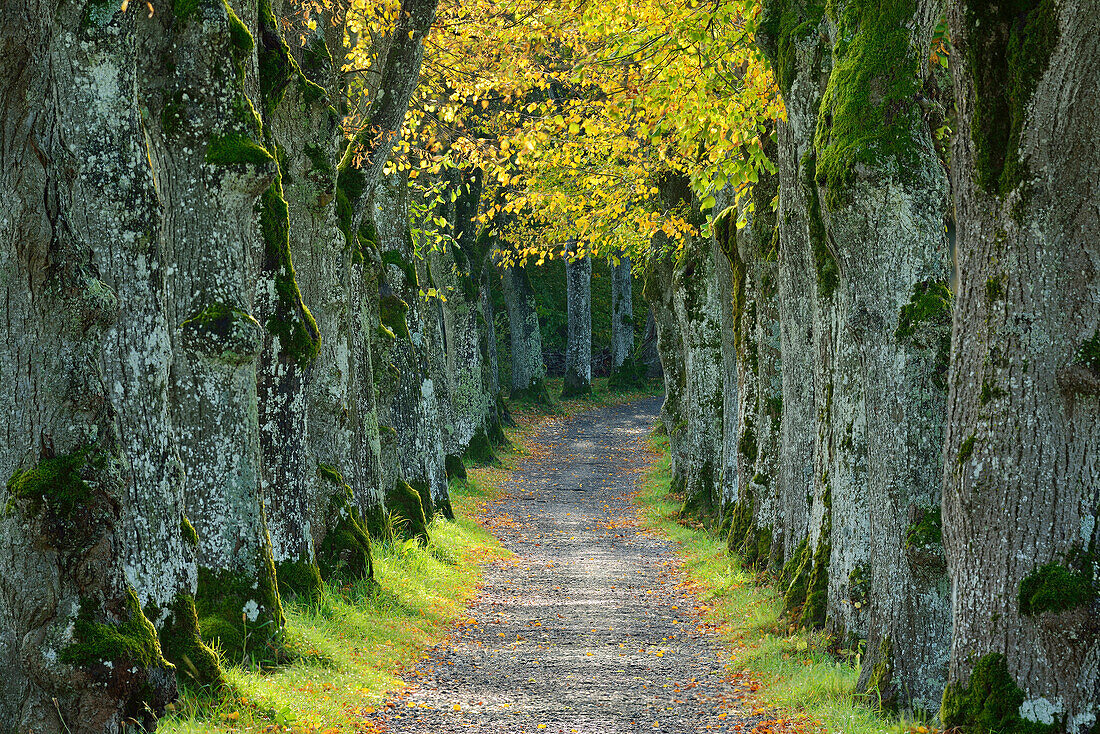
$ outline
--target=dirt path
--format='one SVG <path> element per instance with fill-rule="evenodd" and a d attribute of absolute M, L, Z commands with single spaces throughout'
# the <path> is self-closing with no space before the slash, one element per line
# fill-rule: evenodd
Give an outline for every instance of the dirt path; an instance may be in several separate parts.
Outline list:
<path fill-rule="evenodd" d="M 583 733 L 741 731 L 753 728 L 746 719 L 738 719 L 735 689 L 726 681 L 717 639 L 700 621 L 697 600 L 682 586 L 672 545 L 638 528 L 629 498 L 652 457 L 645 444 L 660 402 L 651 399 L 548 422 L 535 438 L 536 451 L 522 461 L 506 486 L 507 494 L 491 524 L 517 558 L 489 569 L 483 593 L 470 609 L 470 617 L 449 643 L 435 648 L 410 679 L 410 689 L 390 703 L 379 723 L 393 732 L 476 732 L 510 734 L 517 732 L 579 732 Z"/>

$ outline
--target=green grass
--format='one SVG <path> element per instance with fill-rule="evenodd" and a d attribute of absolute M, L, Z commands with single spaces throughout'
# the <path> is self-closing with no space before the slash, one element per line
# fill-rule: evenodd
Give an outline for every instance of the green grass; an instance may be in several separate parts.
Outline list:
<path fill-rule="evenodd" d="M 752 694 L 755 704 L 774 718 L 802 717 L 815 728 L 854 734 L 928 732 L 932 726 L 929 722 L 898 721 L 883 717 L 854 692 L 859 669 L 827 652 L 829 641 L 824 633 L 793 628 L 782 617 L 782 595 L 769 587 L 758 584 L 753 574 L 742 569 L 735 558 L 728 556 L 725 540 L 701 528 L 682 525 L 676 520 L 682 502 L 670 493 L 670 460 L 666 437 L 655 436 L 652 443 L 662 455 L 648 475 L 638 497 L 645 525 L 660 532 L 678 544 L 683 567 L 703 604 L 708 607 L 709 621 L 717 625 L 729 648 L 728 670 L 744 674 L 743 681 L 759 687 Z"/>
<path fill-rule="evenodd" d="M 284 602 L 288 624 L 288 638 L 294 662 L 263 672 L 231 668 L 227 676 L 236 690 L 233 697 L 214 699 L 186 691 L 157 729 L 170 734 L 220 732 L 356 732 L 373 730 L 362 723 L 382 701 L 386 693 L 403 686 L 399 676 L 419 662 L 429 647 L 443 640 L 462 617 L 482 575 L 482 563 L 509 555 L 493 536 L 470 518 L 482 515 L 480 504 L 494 497 L 505 470 L 470 468 L 470 481 L 452 481 L 451 494 L 457 521 L 436 520 L 430 527 L 431 543 L 426 547 L 408 543 L 377 543 L 373 552 L 377 584 L 358 582 L 336 587 L 327 586 L 319 604 Z"/>

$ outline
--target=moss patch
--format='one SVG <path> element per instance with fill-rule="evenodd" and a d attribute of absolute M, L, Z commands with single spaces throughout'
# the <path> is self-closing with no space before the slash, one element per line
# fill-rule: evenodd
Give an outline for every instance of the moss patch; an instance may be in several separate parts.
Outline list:
<path fill-rule="evenodd" d="M 1036 87 L 1047 67 L 1059 36 L 1054 0 L 1005 0 L 998 3 L 969 3 L 966 8 L 966 40 L 961 49 L 965 55 L 967 68 L 973 76 L 975 99 L 970 132 L 975 148 L 974 171 L 978 183 L 987 193 L 1002 196 L 1012 190 L 1028 175 L 1026 164 L 1019 159 L 1020 140 L 1029 103 Z"/>
<path fill-rule="evenodd" d="M 1020 613 L 1026 616 L 1032 616 L 1044 613 L 1058 613 L 1091 603 L 1098 595 L 1098 588 L 1092 572 L 1093 563 L 1083 562 L 1076 564 L 1079 568 L 1070 568 L 1055 562 L 1038 567 L 1020 582 L 1018 600 Z"/>
<path fill-rule="evenodd" d="M 783 590 L 784 611 L 788 613 L 801 609 L 805 602 L 809 584 L 809 579 L 812 568 L 812 554 L 809 547 L 809 536 L 803 538 L 791 557 L 784 566 L 782 571 L 781 582 Z"/>
<path fill-rule="evenodd" d="M 118 622 L 100 623 L 95 620 L 103 614 L 99 604 L 87 599 L 82 599 L 75 625 L 73 642 L 59 653 L 62 663 L 83 667 L 102 663 L 117 662 L 129 663 L 141 668 L 147 668 L 164 663 L 156 633 L 152 625 L 143 613 L 134 590 L 128 586 L 124 606 L 124 619 Z"/>
<path fill-rule="evenodd" d="M 830 298 L 836 290 L 840 279 L 838 266 L 828 245 L 827 235 L 822 216 L 816 178 L 816 160 L 813 153 L 809 152 L 802 159 L 800 168 L 803 190 L 808 202 L 807 213 L 809 233 L 819 295 L 826 299 Z"/>
<path fill-rule="evenodd" d="M 240 133 L 233 132 L 224 135 L 212 136 L 208 143 L 205 157 L 206 163 L 225 166 L 239 164 L 266 165 L 274 162 L 274 158 L 266 148 L 247 135 Z"/>
<path fill-rule="evenodd" d="M 780 88 L 784 95 L 789 95 L 797 69 L 797 45 L 799 41 L 807 38 L 816 33 L 824 14 L 824 2 L 800 2 L 796 0 L 766 0 L 763 4 L 764 13 L 761 28 L 767 39 L 764 49 L 772 65 Z"/>
<path fill-rule="evenodd" d="M 939 389 L 946 389 L 950 355 L 951 325 L 953 309 L 953 295 L 946 281 L 927 280 L 914 284 L 909 302 L 900 309 L 897 328 L 894 335 L 897 342 L 919 348 L 930 349 L 934 351 L 933 382 Z"/>
<path fill-rule="evenodd" d="M 197 533 L 194 527 L 186 516 L 182 516 L 181 519 L 180 526 L 181 536 L 187 544 L 193 547 L 198 547 L 199 541 Z"/>
<path fill-rule="evenodd" d="M 356 579 L 373 579 L 373 569 L 370 534 L 355 503 L 351 489 L 340 472 L 336 468 L 326 464 L 318 464 L 318 474 L 320 478 L 333 485 L 334 493 L 330 502 L 329 518 L 335 518 L 335 526 L 328 529 L 324 539 L 316 551 L 316 558 L 321 577 L 326 581 L 338 577 Z"/>
<path fill-rule="evenodd" d="M 407 340 L 410 336 L 407 322 L 408 304 L 400 298 L 393 294 L 380 297 L 379 309 L 380 324 L 390 331 L 395 337 Z"/>
<path fill-rule="evenodd" d="M 285 623 L 280 599 L 277 592 L 275 571 L 269 556 L 257 562 L 259 572 L 255 578 L 230 569 L 216 570 L 200 566 L 198 570 L 198 592 L 195 600 L 199 627 L 203 640 L 221 651 L 230 663 L 245 663 L 268 664 L 277 662 L 282 656 L 281 648 Z"/>
<path fill-rule="evenodd" d="M 889 637 L 883 637 L 879 646 L 877 658 L 874 663 L 865 687 L 864 692 L 871 698 L 871 702 L 876 704 L 879 709 L 886 711 L 894 711 L 896 706 L 896 698 L 891 685 L 893 671 L 892 654 L 892 644 Z"/>
<path fill-rule="evenodd" d="M 847 203 L 846 191 L 857 169 L 890 170 L 897 176 L 919 168 L 916 142 L 913 132 L 923 121 L 914 97 L 919 90 L 918 61 L 910 45 L 909 35 L 915 8 L 914 0 L 851 0 L 843 4 L 841 14 L 835 15 L 835 3 L 826 8 L 837 27 L 837 40 L 833 50 L 833 69 L 821 103 L 815 139 L 817 158 L 816 179 L 825 189 L 825 203 L 833 211 Z"/>
<path fill-rule="evenodd" d="M 10 496 L 7 507 L 7 512 L 19 505 L 25 507 L 25 516 L 36 516 L 44 510 L 63 524 L 89 503 L 93 492 L 81 474 L 88 462 L 89 449 L 81 449 L 69 454 L 45 460 L 28 469 L 16 470 L 8 480 L 7 487 Z"/>
<path fill-rule="evenodd" d="M 321 575 L 317 563 L 308 559 L 302 559 L 298 561 L 283 561 L 275 564 L 277 584 L 281 598 L 297 597 L 313 601 L 319 600 L 322 587 Z"/>
<path fill-rule="evenodd" d="M 920 519 L 909 525 L 907 530 L 905 544 L 909 548 L 942 544 L 942 529 L 941 510 L 938 506 L 937 507 L 922 511 Z"/>
<path fill-rule="evenodd" d="M 159 638 L 164 657 L 176 666 L 177 678 L 183 685 L 193 689 L 207 687 L 222 688 L 226 683 L 221 666 L 215 652 L 203 643 L 199 634 L 197 614 L 193 596 L 181 592 L 175 598 L 169 610 L 169 616 L 159 631 Z"/>
<path fill-rule="evenodd" d="M 453 454 L 447 454 L 445 457 L 445 469 L 448 479 L 467 479 L 467 471 L 461 456 Z"/>
<path fill-rule="evenodd" d="M 978 660 L 965 684 L 958 682 L 950 683 L 946 688 L 942 699 L 941 716 L 945 728 L 952 728 L 968 734 L 985 734 L 989 732 L 1001 734 L 1042 734 L 1055 731 L 1056 727 L 1023 720 L 1019 715 L 1019 709 L 1026 696 L 1009 674 L 1005 657 L 999 653 L 989 653 Z"/>
<path fill-rule="evenodd" d="M 1094 373 L 1100 375 L 1100 332 L 1098 332 L 1091 338 L 1084 341 L 1075 354 L 1074 363 L 1086 367 Z"/>
<path fill-rule="evenodd" d="M 405 281 L 405 287 L 410 288 L 414 288 L 418 287 L 418 280 L 415 268 L 412 263 L 406 260 L 400 252 L 393 250 L 388 250 L 380 254 L 383 265 L 391 265 L 398 268 L 403 274 Z"/>
<path fill-rule="evenodd" d="M 418 538 L 424 542 L 428 543 L 427 521 L 420 493 L 408 483 L 402 480 L 397 480 L 385 499 L 386 508 L 394 519 L 393 523 L 395 532 L 399 537 L 410 538 Z"/>

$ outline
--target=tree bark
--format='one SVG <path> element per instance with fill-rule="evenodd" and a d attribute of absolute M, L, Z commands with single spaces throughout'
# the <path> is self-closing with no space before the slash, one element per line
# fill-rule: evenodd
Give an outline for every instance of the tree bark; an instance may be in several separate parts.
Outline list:
<path fill-rule="evenodd" d="M 956 52 L 952 58 L 959 127 L 952 160 L 957 232 L 958 289 L 954 319 L 944 473 L 944 540 L 952 581 L 953 635 L 948 688 L 941 713 L 946 724 L 974 732 L 984 705 L 984 725 L 1019 730 L 1039 724 L 1074 734 L 1094 730 L 1100 717 L 1100 579 L 1097 574 L 1100 545 L 1100 397 L 1100 223 L 1097 209 L 1100 154 L 1095 144 L 1100 128 L 1094 104 L 1100 93 L 1100 40 L 1095 31 L 1096 3 L 1086 2 L 987 5 L 960 1 L 949 4 L 949 25 Z"/>
<path fill-rule="evenodd" d="M 151 726 L 176 692 L 174 669 L 163 659 L 151 621 L 163 625 L 173 617 L 170 606 L 194 592 L 194 552 L 182 532 L 181 473 L 169 417 L 167 397 L 169 357 L 160 210 L 141 136 L 137 16 L 90 3 L 22 5 L 0 4 L 0 134 L 5 142 L 0 171 L 0 260 L 4 272 L 3 429 L 0 469 L 7 480 L 0 496 L 5 507 L 0 525 L 0 732 L 117 732 L 131 722 Z M 107 631 L 125 645 L 102 646 Z"/>
<path fill-rule="evenodd" d="M 591 393 L 591 360 L 592 348 L 591 293 L 592 262 L 590 256 L 573 257 L 576 251 L 575 243 L 566 258 L 565 265 L 567 300 L 567 333 L 566 360 L 562 394 L 564 398 Z"/>
<path fill-rule="evenodd" d="M 834 42 L 831 74 L 821 105 L 812 160 L 806 160 L 816 182 L 825 237 L 851 295 L 847 327 L 852 331 L 859 352 L 866 414 L 871 579 L 868 639 L 858 689 L 876 694 L 884 707 L 930 711 L 936 709 L 945 682 L 949 632 L 948 584 L 940 536 L 940 504 L 947 328 L 951 314 L 946 236 L 947 182 L 916 96 L 926 75 L 932 19 L 905 6 L 850 3 L 829 8 L 829 33 Z"/>
<path fill-rule="evenodd" d="M 276 658 L 284 624 L 263 505 L 257 403 L 257 359 L 264 343 L 265 327 L 255 319 L 254 284 L 259 274 L 253 262 L 257 205 L 278 172 L 273 157 L 266 148 L 249 99 L 260 99 L 251 29 L 257 28 L 257 6 L 244 4 L 239 17 L 223 3 L 203 2 L 183 16 L 155 14 L 153 40 L 175 73 L 150 83 L 149 109 L 155 124 L 146 127 L 158 191 L 165 206 L 165 236 L 173 360 L 170 396 L 174 426 L 187 479 L 185 500 L 199 539 L 197 609 L 204 638 L 217 641 L 231 662 Z"/>

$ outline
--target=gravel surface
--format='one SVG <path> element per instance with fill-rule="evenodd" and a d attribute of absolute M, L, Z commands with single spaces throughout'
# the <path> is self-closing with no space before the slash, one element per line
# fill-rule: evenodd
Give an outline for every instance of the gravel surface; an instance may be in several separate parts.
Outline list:
<path fill-rule="evenodd" d="M 726 675 L 718 638 L 701 619 L 700 603 L 684 584 L 672 544 L 640 528 L 630 498 L 654 457 L 645 442 L 660 405 L 659 399 L 649 399 L 546 422 L 505 487 L 507 494 L 486 521 L 516 557 L 488 567 L 484 587 L 450 641 L 434 648 L 407 680 L 409 687 L 383 707 L 376 724 L 392 732 L 679 732 L 752 730 L 754 721 L 738 715 L 738 692 Z"/>

